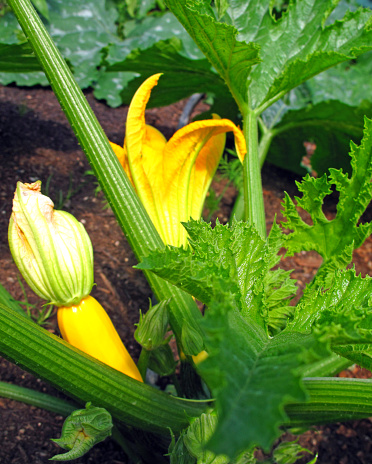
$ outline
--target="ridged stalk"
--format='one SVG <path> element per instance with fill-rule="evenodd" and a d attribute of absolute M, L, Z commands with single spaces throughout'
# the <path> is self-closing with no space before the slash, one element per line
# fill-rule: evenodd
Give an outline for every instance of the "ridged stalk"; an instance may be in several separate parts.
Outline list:
<path fill-rule="evenodd" d="M 204 404 L 183 401 L 135 380 L 103 364 L 78 350 L 27 319 L 0 304 L 0 351 L 4 357 L 30 372 L 47 381 L 81 403 L 90 401 L 94 404 L 107 409 L 114 418 L 123 423 L 138 428 L 169 436 L 169 428 L 176 434 L 188 425 L 190 418 L 198 416 L 206 408 Z"/>
<path fill-rule="evenodd" d="M 287 425 L 293 427 L 305 427 L 342 421 L 355 420 L 372 416 L 372 403 L 371 399 L 372 379 L 334 378 L 305 378 L 304 385 L 310 396 L 310 401 L 306 403 L 298 403 L 287 405 L 284 410 L 288 414 L 290 421 Z"/>

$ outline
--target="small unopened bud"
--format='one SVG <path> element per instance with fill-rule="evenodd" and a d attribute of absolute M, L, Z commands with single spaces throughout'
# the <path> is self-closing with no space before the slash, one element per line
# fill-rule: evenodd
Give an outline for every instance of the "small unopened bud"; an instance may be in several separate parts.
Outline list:
<path fill-rule="evenodd" d="M 185 355 L 190 355 L 195 356 L 199 354 L 204 348 L 204 344 L 203 339 L 199 333 L 189 324 L 186 322 L 182 325 L 181 339 L 183 350 Z"/>
<path fill-rule="evenodd" d="M 16 264 L 24 278 L 33 291 L 42 298 L 58 306 L 66 306 L 77 304 L 85 297 L 89 295 L 93 285 L 93 252 L 91 242 L 83 225 L 67 212 L 54 210 L 54 205 L 51 199 L 40 193 L 41 181 L 30 184 L 24 184 L 18 181 L 13 203 L 13 210 L 9 226 L 9 242 L 12 255 Z"/>
<path fill-rule="evenodd" d="M 138 343 L 146 350 L 151 351 L 168 342 L 165 336 L 168 330 L 169 319 L 168 308 L 169 300 L 165 300 L 150 308 L 145 315 L 140 314 L 140 320 L 134 335 Z"/>
<path fill-rule="evenodd" d="M 162 376 L 167 376 L 173 374 L 177 363 L 175 362 L 172 351 L 168 344 L 166 345 L 160 345 L 156 350 L 151 351 L 149 361 L 148 367 L 159 375 Z"/>

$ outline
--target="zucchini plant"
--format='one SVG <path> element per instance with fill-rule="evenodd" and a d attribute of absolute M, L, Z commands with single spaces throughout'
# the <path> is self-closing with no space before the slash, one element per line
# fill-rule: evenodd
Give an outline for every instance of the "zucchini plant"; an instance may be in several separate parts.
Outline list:
<path fill-rule="evenodd" d="M 199 186 L 193 183 L 193 166 L 200 166 L 204 149 L 194 150 L 185 182 L 179 189 L 190 188 L 166 214 L 175 217 L 177 232 L 181 219 L 189 240 L 169 244 L 165 234 L 159 234 L 164 223 L 154 225 L 151 219 L 153 212 L 144 208 L 146 195 L 160 195 L 158 190 L 136 180 L 163 174 L 162 170 L 152 171 L 139 162 L 148 151 L 154 161 L 164 150 L 155 150 L 142 139 L 143 125 L 127 133 L 125 147 L 114 152 L 67 66 L 28 0 L 8 0 L 36 56 L 59 100 L 126 237 L 131 245 L 160 305 L 150 310 L 152 324 L 147 324 L 145 340 L 138 338 L 157 360 L 169 358 L 167 331 L 168 323 L 176 340 L 181 360 L 179 396 L 168 395 L 99 362 L 32 323 L 14 310 L 6 293 L 0 292 L 0 354 L 63 390 L 80 404 L 92 402 L 100 415 L 105 407 L 120 431 L 141 429 L 134 440 L 143 440 L 143 432 L 154 438 L 172 462 L 196 463 L 209 462 L 234 463 L 255 462 L 254 451 L 258 446 L 268 451 L 285 427 L 295 427 L 370 416 L 371 380 L 339 379 L 331 376 L 352 362 L 370 369 L 372 335 L 371 316 L 371 277 L 361 278 L 349 266 L 353 252 L 370 235 L 372 224 L 359 222 L 372 197 L 372 122 L 366 118 L 363 140 L 359 146 L 351 144 L 351 174 L 334 169 L 318 178 L 307 176 L 297 185 L 302 196 L 292 200 L 287 194 L 283 204 L 285 221 L 272 227 L 267 237 L 260 171 L 260 156 L 266 151 L 264 138 L 258 141 L 259 129 L 265 133 L 262 113 L 294 88 L 316 74 L 338 63 L 352 59 L 372 49 L 371 11 L 363 8 L 346 14 L 342 20 L 325 24 L 336 2 L 329 0 L 293 0 L 279 19 L 274 16 L 271 2 L 231 0 L 212 4 L 203 0 L 167 1 L 168 7 L 177 17 L 213 66 L 241 111 L 245 151 L 239 148 L 244 180 L 244 221 L 234 221 L 226 226 L 217 223 L 214 228 L 197 218 L 189 203 L 190 197 Z M 289 255 L 305 250 L 316 250 L 324 261 L 296 305 L 290 303 L 297 290 L 289 272 L 276 267 L 280 260 L 278 252 L 283 246 Z M 337 214 L 333 220 L 326 219 L 322 209 L 324 199 L 334 189 L 339 192 Z M 174 144 L 173 157 L 182 156 L 189 137 L 181 138 L 179 145 Z M 224 124 L 240 139 L 238 127 L 213 119 L 209 124 L 213 129 Z M 305 223 L 299 213 L 299 207 L 309 213 L 312 223 Z M 151 356 L 141 356 L 140 371 L 144 372 Z M 128 170 L 120 161 L 117 155 L 127 156 Z M 150 462 L 148 454 L 140 452 L 139 461 Z M 199 311 L 195 298 L 205 305 L 204 315 Z M 157 145 L 160 136 L 150 131 Z M 192 141 L 196 147 L 201 142 L 196 136 Z M 171 204 L 158 200 L 157 207 Z M 158 341 L 153 347 L 148 339 Z"/>

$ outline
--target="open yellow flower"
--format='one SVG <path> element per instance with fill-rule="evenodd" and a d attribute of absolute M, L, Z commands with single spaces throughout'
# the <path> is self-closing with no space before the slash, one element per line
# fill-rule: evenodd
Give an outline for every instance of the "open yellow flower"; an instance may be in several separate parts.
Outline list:
<path fill-rule="evenodd" d="M 243 161 L 246 150 L 244 137 L 240 129 L 228 119 L 220 119 L 216 114 L 211 120 L 196 121 L 177 131 L 169 141 L 155 128 L 145 124 L 145 111 L 152 89 L 157 83 L 161 74 L 156 74 L 147 79 L 136 92 L 129 108 L 126 125 L 126 135 L 123 148 L 111 142 L 113 148 L 163 241 L 167 244 L 178 246 L 187 245 L 187 234 L 181 223 L 192 219 L 200 219 L 205 198 L 223 152 L 225 144 L 226 132 L 233 131 L 235 138 L 235 143 L 239 159 Z"/>

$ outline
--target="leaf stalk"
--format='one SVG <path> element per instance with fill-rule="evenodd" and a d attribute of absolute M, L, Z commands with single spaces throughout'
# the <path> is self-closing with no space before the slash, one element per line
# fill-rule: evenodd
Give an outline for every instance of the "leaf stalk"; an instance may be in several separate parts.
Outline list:
<path fill-rule="evenodd" d="M 258 146 L 258 119 L 256 113 L 249 109 L 244 116 L 244 125 L 243 129 L 247 147 L 247 151 L 243 165 L 243 179 L 245 220 L 250 224 L 255 226 L 260 235 L 264 238 L 266 237 L 266 227 L 262 185 Z"/>

